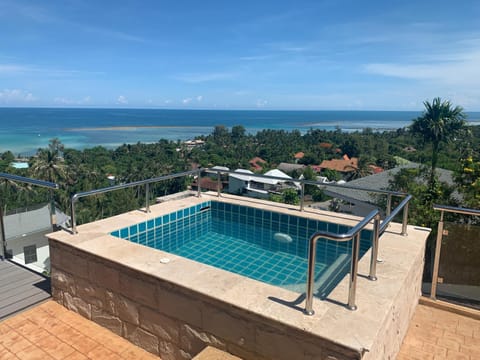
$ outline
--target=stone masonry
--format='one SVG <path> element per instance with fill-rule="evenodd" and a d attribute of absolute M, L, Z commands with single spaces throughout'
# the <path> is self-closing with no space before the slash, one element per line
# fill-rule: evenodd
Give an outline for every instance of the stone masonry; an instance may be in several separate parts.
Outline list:
<path fill-rule="evenodd" d="M 300 360 L 305 359 L 334 360 L 361 359 L 361 354 L 354 350 L 325 341 L 324 339 L 293 327 L 278 324 L 271 320 L 193 291 L 83 251 L 50 238 L 52 293 L 55 300 L 69 309 L 127 339 L 136 345 L 166 360 L 181 359 L 191 359 L 208 345 L 228 352 L 244 359 L 253 359 Z"/>

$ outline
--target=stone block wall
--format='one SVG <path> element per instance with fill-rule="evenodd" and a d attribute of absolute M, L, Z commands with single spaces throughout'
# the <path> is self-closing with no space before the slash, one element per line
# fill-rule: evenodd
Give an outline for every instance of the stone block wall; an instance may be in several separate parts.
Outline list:
<path fill-rule="evenodd" d="M 330 343 L 323 339 L 295 328 L 279 324 L 263 317 L 146 274 L 106 260 L 50 238 L 52 293 L 55 300 L 72 310 L 123 337 L 140 347 L 154 354 L 158 354 L 163 360 L 184 359 L 191 359 L 208 345 L 228 352 L 244 359 L 307 360 L 335 360 L 358 359 L 362 356 L 356 351 Z"/>

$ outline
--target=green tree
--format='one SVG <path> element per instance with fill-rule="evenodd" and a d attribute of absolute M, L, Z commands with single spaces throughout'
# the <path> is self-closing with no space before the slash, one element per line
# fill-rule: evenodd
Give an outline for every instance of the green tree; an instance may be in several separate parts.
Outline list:
<path fill-rule="evenodd" d="M 435 170 L 437 166 L 440 146 L 445 143 L 449 143 L 458 137 L 466 128 L 466 115 L 463 111 L 463 108 L 459 106 L 453 107 L 449 101 L 443 101 L 438 97 L 433 99 L 432 103 L 424 101 L 425 111 L 421 116 L 414 120 L 410 127 L 410 129 L 413 134 L 422 138 L 425 143 L 430 143 L 432 147 L 431 162 L 431 170 L 429 184 L 432 190 L 435 185 Z"/>

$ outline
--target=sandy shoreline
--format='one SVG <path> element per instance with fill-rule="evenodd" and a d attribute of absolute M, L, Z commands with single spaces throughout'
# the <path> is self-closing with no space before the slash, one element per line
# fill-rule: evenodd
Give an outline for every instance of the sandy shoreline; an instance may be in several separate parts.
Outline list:
<path fill-rule="evenodd" d="M 163 126 L 121 126 L 99 127 L 92 127 L 70 128 L 63 129 L 66 131 L 78 132 L 79 131 L 130 131 L 140 129 L 166 129 L 189 128 L 213 128 L 210 126 L 173 126 L 165 125 Z"/>

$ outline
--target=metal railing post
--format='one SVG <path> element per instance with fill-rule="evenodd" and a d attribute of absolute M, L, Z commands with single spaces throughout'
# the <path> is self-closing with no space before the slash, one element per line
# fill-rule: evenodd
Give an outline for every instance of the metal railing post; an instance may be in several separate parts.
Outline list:
<path fill-rule="evenodd" d="M 409 203 L 406 203 L 406 204 L 403 210 L 403 214 L 402 229 L 401 235 L 406 236 L 407 236 L 407 227 L 408 217 L 409 207 Z"/>
<path fill-rule="evenodd" d="M 431 292 L 430 297 L 435 300 L 436 298 L 437 283 L 438 279 L 439 265 L 440 256 L 443 233 L 444 222 L 443 220 L 444 216 L 444 212 L 442 209 L 440 217 L 440 220 L 438 224 L 438 230 L 435 249 L 434 266 L 432 277 Z"/>
<path fill-rule="evenodd" d="M 7 251 L 7 245 L 5 231 L 4 220 L 3 207 L 3 203 L 0 202 L 0 252 L 0 259 L 6 259 Z"/>
<path fill-rule="evenodd" d="M 197 176 L 197 197 L 201 197 L 201 183 L 200 185 L 201 179 L 201 169 L 198 169 Z"/>
<path fill-rule="evenodd" d="M 308 260 L 307 286 L 306 293 L 306 303 L 304 313 L 307 315 L 314 315 L 313 304 L 313 299 L 314 277 L 315 268 L 316 254 L 316 249 L 317 241 L 310 241 Z"/>
<path fill-rule="evenodd" d="M 356 291 L 357 283 L 358 261 L 360 245 L 360 231 L 353 240 L 352 245 L 352 257 L 350 273 L 349 290 L 348 303 L 347 308 L 353 311 L 357 309 L 357 306 L 355 305 Z"/>
<path fill-rule="evenodd" d="M 76 228 L 76 216 L 75 209 L 76 195 L 73 195 L 71 199 L 71 216 L 72 232 L 73 234 L 77 234 L 78 232 Z"/>
<path fill-rule="evenodd" d="M 146 203 L 145 210 L 146 208 L 146 213 L 148 213 L 150 212 L 150 208 L 149 193 L 149 183 L 146 183 L 145 186 L 146 199 Z"/>
<path fill-rule="evenodd" d="M 301 200 L 300 207 L 300 211 L 303 211 L 304 209 L 304 202 L 305 188 L 305 184 L 302 180 L 301 185 L 301 197 L 300 202 Z"/>
<path fill-rule="evenodd" d="M 220 176 L 220 171 L 217 171 L 217 197 L 220 197 L 220 186 L 221 182 L 220 179 L 221 181 Z"/>
<path fill-rule="evenodd" d="M 373 281 L 377 281 L 376 271 L 376 267 L 378 259 L 379 236 L 380 232 L 380 216 L 381 215 L 377 214 L 374 219 L 374 224 L 372 236 L 372 244 L 370 264 L 370 270 L 368 278 Z"/>
<path fill-rule="evenodd" d="M 378 208 L 370 213 L 354 227 L 344 234 L 337 234 L 326 231 L 319 231 L 313 234 L 309 240 L 308 263 L 305 306 L 304 313 L 307 315 L 314 315 L 313 306 L 314 278 L 316 255 L 316 244 L 318 239 L 322 238 L 342 242 L 352 240 L 352 253 L 350 273 L 349 294 L 347 308 L 351 310 L 356 310 L 355 300 L 358 266 L 358 262 L 360 246 L 360 235 L 362 230 L 370 223 L 372 219 L 380 219 Z"/>
<path fill-rule="evenodd" d="M 386 214 L 386 216 L 389 216 L 391 212 L 392 196 L 393 195 L 389 194 L 387 196 Z"/>

